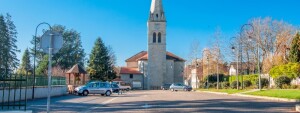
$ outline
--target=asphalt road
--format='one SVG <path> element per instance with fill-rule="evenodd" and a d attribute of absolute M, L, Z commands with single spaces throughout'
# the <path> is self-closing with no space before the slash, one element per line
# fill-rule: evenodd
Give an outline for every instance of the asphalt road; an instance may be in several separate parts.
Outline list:
<path fill-rule="evenodd" d="M 182 92 L 160 91 L 132 91 L 122 95 L 115 94 L 110 97 L 103 97 L 99 95 L 79 96 L 72 95 L 57 97 L 52 97 L 51 108 L 52 112 L 66 113 L 73 112 L 85 113 L 94 112 L 118 112 L 116 113 L 124 112 L 133 113 L 131 112 L 142 113 L 168 113 L 180 112 L 184 113 L 197 112 L 209 113 L 207 112 L 216 113 L 231 113 L 240 112 L 263 113 L 282 113 L 293 112 L 293 109 L 296 103 L 284 102 L 278 102 L 267 100 L 260 99 L 226 95 L 212 94 L 208 93 L 190 92 Z M 28 109 L 34 112 L 46 112 L 46 99 L 36 99 L 38 100 L 28 102 Z"/>

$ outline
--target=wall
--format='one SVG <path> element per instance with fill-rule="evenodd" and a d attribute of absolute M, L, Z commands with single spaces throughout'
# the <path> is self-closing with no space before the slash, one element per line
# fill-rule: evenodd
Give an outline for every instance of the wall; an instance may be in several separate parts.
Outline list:
<path fill-rule="evenodd" d="M 137 68 L 138 66 L 138 62 L 125 62 L 127 63 L 127 67 L 130 68 Z"/>
<path fill-rule="evenodd" d="M 132 82 L 135 81 L 140 81 L 143 85 L 143 75 L 141 75 L 133 74 L 133 78 L 130 78 L 130 74 L 121 74 L 121 78 L 123 81 L 123 82 L 131 84 L 132 87 Z M 146 82 L 145 80 L 144 82 Z"/>
<path fill-rule="evenodd" d="M 166 84 L 170 84 L 174 83 L 174 68 L 175 68 L 174 64 L 174 60 L 167 60 L 167 65 L 166 69 L 167 67 L 167 72 L 165 76 L 164 74 L 164 82 L 162 83 Z"/>
<path fill-rule="evenodd" d="M 8 98 L 10 102 L 13 101 L 14 101 L 14 93 L 16 93 L 15 96 L 15 101 L 19 101 L 20 99 L 20 89 L 13 90 L 12 88 L 10 91 L 10 97 L 9 95 L 9 91 L 10 90 L 6 89 L 4 91 L 4 102 L 8 102 Z M 61 96 L 67 94 L 67 86 L 54 86 L 52 87 L 51 96 Z M 48 89 L 45 85 L 45 87 L 36 87 L 35 90 L 35 98 L 46 98 L 48 93 Z M 31 99 L 32 99 L 32 86 L 30 89 L 28 86 L 26 96 L 28 100 Z M 25 100 L 25 88 L 22 88 L 21 91 L 21 100 Z M 2 102 L 3 94 L 3 90 L 0 90 L 0 102 Z"/>
<path fill-rule="evenodd" d="M 174 63 L 174 83 L 183 83 L 184 69 L 185 62 L 181 62 L 177 61 L 175 62 Z"/>

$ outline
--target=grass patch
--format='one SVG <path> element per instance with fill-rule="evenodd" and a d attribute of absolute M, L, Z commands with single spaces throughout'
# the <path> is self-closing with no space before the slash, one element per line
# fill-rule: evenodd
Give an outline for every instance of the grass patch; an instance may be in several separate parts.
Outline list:
<path fill-rule="evenodd" d="M 218 92 L 231 94 L 240 93 L 247 91 L 250 91 L 246 89 L 241 90 L 233 89 L 222 89 L 216 90 L 218 89 L 198 89 L 201 91 L 205 91 Z"/>
<path fill-rule="evenodd" d="M 265 90 L 253 92 L 246 93 L 246 94 L 251 95 L 261 96 L 274 97 L 280 98 L 295 99 L 300 99 L 300 90 L 294 89 L 273 89 L 271 90 Z"/>

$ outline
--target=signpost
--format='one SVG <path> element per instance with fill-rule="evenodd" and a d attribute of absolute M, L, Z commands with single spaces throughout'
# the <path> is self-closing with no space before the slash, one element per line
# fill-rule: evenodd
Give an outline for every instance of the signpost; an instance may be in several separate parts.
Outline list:
<path fill-rule="evenodd" d="M 54 54 L 58 52 L 62 46 L 63 44 L 63 38 L 60 33 L 50 30 L 48 30 L 42 35 L 41 40 L 41 46 L 40 46 L 43 50 L 44 52 L 49 54 L 49 58 L 48 71 L 48 90 L 47 107 L 47 113 L 51 112 L 50 111 L 50 105 L 51 89 L 52 89 L 51 86 L 52 67 L 51 65 L 52 59 L 52 54 Z"/>

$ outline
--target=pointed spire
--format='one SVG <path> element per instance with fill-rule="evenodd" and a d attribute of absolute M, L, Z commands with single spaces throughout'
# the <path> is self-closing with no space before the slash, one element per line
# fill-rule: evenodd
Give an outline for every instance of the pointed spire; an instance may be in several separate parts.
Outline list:
<path fill-rule="evenodd" d="M 163 9 L 162 0 L 152 0 L 151 9 L 150 8 L 151 13 L 159 12 L 163 12 Z"/>
<path fill-rule="evenodd" d="M 163 7 L 162 0 L 152 0 L 150 11 L 149 21 L 165 21 L 165 19 Z"/>

